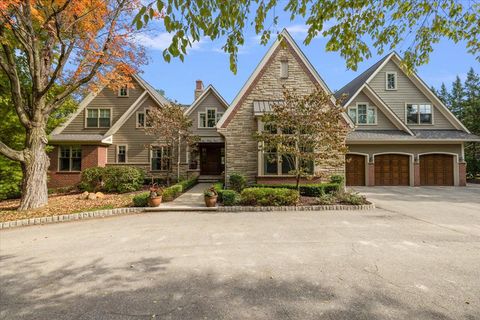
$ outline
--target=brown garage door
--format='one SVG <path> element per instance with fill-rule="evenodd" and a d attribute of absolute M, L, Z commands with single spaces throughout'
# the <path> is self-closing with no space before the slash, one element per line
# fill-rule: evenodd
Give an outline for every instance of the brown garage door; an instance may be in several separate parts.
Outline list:
<path fill-rule="evenodd" d="M 392 186 L 409 185 L 409 161 L 410 157 L 406 155 L 390 154 L 382 155 L 375 156 L 374 160 L 375 164 L 375 185 Z"/>
<path fill-rule="evenodd" d="M 431 154 L 429 155 L 424 155 L 420 156 L 420 185 L 446 186 L 450 186 L 454 184 L 453 171 L 453 155 L 437 154 Z"/>
<path fill-rule="evenodd" d="M 360 155 L 348 154 L 346 157 L 346 186 L 365 186 L 365 156 Z"/>

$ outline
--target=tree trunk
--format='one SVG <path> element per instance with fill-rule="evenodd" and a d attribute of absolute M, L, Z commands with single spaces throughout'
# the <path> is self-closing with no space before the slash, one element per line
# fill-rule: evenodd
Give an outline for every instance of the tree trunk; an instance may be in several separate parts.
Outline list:
<path fill-rule="evenodd" d="M 48 201 L 47 174 L 49 165 L 49 159 L 45 150 L 47 143 L 47 136 L 43 127 L 41 125 L 27 131 L 27 136 L 26 147 L 24 151 L 25 160 L 22 163 L 23 178 L 22 185 L 22 196 L 19 210 L 35 209 L 46 205 Z"/>

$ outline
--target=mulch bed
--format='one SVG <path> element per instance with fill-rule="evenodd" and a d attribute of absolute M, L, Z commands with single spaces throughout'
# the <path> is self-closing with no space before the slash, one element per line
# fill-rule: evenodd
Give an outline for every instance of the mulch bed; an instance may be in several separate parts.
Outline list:
<path fill-rule="evenodd" d="M 132 197 L 139 192 L 123 194 L 105 194 L 104 199 L 86 200 L 78 200 L 79 193 L 69 194 L 65 194 L 49 195 L 49 203 L 44 207 L 32 210 L 22 211 L 17 211 L 20 201 L 19 199 L 16 199 L 0 201 L 0 222 L 11 221 L 30 218 L 46 217 L 56 215 L 76 213 L 85 211 L 89 211 L 105 209 L 110 209 L 124 207 L 128 207 L 132 205 Z"/>

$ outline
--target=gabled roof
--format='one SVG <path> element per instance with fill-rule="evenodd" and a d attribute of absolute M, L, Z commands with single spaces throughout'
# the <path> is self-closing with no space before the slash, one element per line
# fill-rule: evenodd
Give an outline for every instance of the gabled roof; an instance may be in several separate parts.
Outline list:
<path fill-rule="evenodd" d="M 348 105 L 363 89 L 365 84 L 369 84 L 372 79 L 378 74 L 389 61 L 393 61 L 400 69 L 414 84 L 426 96 L 433 102 L 437 108 L 450 122 L 457 130 L 461 130 L 470 134 L 470 132 L 453 114 L 445 105 L 415 72 L 409 74 L 403 71 L 400 65 L 402 60 L 400 56 L 395 52 L 393 52 L 384 57 L 357 77 L 335 93 L 336 98 L 338 98 L 344 94 L 348 94 L 348 97 L 342 105 Z"/>
<path fill-rule="evenodd" d="M 288 46 L 289 45 L 293 52 L 299 59 L 300 63 L 304 66 L 309 77 L 317 84 L 328 93 L 331 94 L 331 91 L 327 85 L 293 39 L 286 29 L 283 29 L 279 36 L 269 49 L 265 55 L 261 60 L 242 88 L 234 99 L 230 106 L 220 120 L 217 125 L 218 128 L 225 128 L 226 126 L 231 120 L 240 106 L 245 95 L 247 95 L 251 89 L 256 83 L 260 77 L 264 69 L 268 64 L 280 45 L 284 40 Z M 345 120 L 353 129 L 354 125 L 349 117 L 345 114 L 342 114 Z M 332 97 L 332 102 L 334 102 L 334 97 Z"/>
<path fill-rule="evenodd" d="M 137 74 L 133 74 L 132 77 L 144 91 L 116 122 L 109 129 L 102 137 L 108 137 L 115 133 L 135 111 L 147 98 L 149 96 L 160 105 L 165 104 L 169 104 L 170 102 L 153 88 L 153 87 Z M 68 118 L 66 122 L 52 131 L 50 139 L 52 142 L 56 142 L 59 134 L 82 112 L 105 87 L 104 85 L 98 92 L 88 94 L 80 103 L 76 111 Z M 74 135 L 79 136 L 84 135 L 81 133 L 80 133 Z M 67 137 L 69 135 L 61 135 Z"/>
<path fill-rule="evenodd" d="M 384 143 L 399 142 L 413 143 L 418 142 L 437 142 L 448 143 L 457 142 L 480 141 L 480 137 L 460 130 L 426 130 L 422 129 L 420 130 L 412 130 L 414 134 L 410 135 L 403 131 L 399 130 L 358 130 L 350 132 L 347 136 L 347 143 L 369 143 L 382 142 Z"/>
<path fill-rule="evenodd" d="M 227 109 L 229 105 L 216 89 L 215 89 L 213 85 L 208 85 L 208 86 L 202 93 L 185 111 L 185 115 L 190 115 L 206 98 L 209 94 L 213 94 L 221 103 L 222 106 L 226 109 Z"/>

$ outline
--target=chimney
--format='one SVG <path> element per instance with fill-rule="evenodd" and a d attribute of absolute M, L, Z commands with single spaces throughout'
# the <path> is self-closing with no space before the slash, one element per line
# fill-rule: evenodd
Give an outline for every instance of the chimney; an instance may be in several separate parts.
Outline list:
<path fill-rule="evenodd" d="M 196 85 L 194 93 L 194 96 L 195 100 L 203 93 L 204 89 L 203 81 L 201 80 L 196 80 Z"/>

